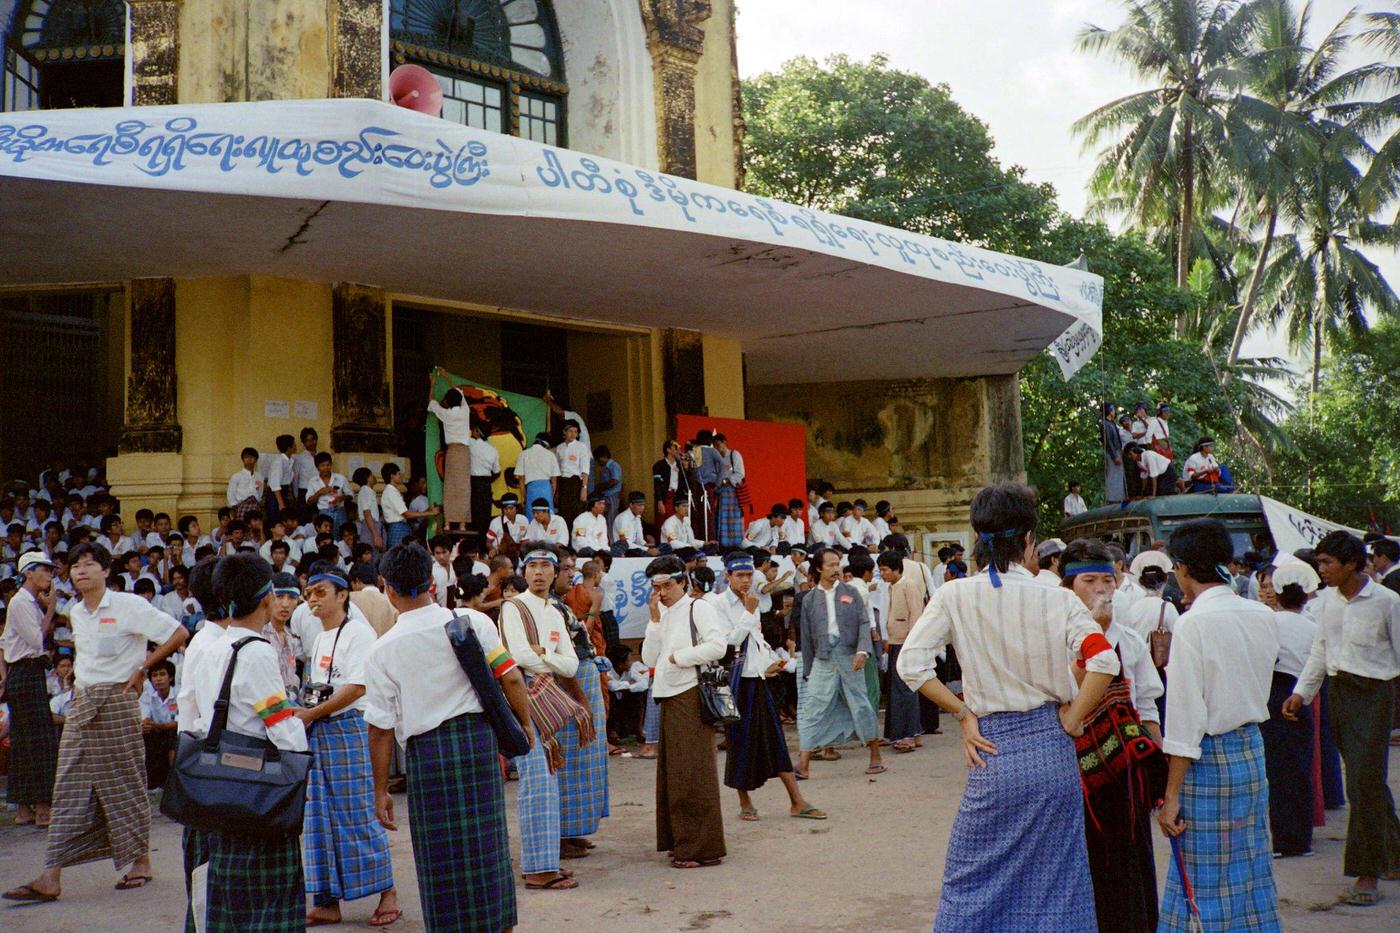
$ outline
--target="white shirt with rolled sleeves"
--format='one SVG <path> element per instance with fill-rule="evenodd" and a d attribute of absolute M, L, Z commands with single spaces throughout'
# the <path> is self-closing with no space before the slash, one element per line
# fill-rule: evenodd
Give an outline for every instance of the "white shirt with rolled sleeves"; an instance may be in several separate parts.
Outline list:
<path fill-rule="evenodd" d="M 306 489 L 308 500 L 315 493 L 328 486 L 336 491 L 322 496 L 315 501 L 315 508 L 320 511 L 337 508 L 352 496 L 350 484 L 346 477 L 337 473 L 332 473 L 328 480 L 322 480 L 318 472 L 308 482 Z"/>
<path fill-rule="evenodd" d="M 436 416 L 442 424 L 445 443 L 467 445 L 471 439 L 470 426 L 470 405 L 465 402 L 453 408 L 446 408 L 434 399 L 427 402 L 427 411 Z"/>
<path fill-rule="evenodd" d="M 228 482 L 226 492 L 227 503 L 230 507 L 235 506 L 251 497 L 257 500 L 261 501 L 265 481 L 255 473 L 245 469 L 241 469 L 231 476 Z"/>
<path fill-rule="evenodd" d="M 495 446 L 488 441 L 472 437 L 468 445 L 470 453 L 470 476 L 475 477 L 490 477 L 502 472 L 499 453 Z"/>
<path fill-rule="evenodd" d="M 1140 442 L 1146 446 L 1157 440 L 1161 440 L 1170 444 L 1170 429 L 1167 421 L 1160 417 L 1150 417 L 1146 423 L 1147 430 L 1145 438 Z"/>
<path fill-rule="evenodd" d="M 777 656 L 762 635 L 759 608 L 751 612 L 745 608 L 741 598 L 730 588 L 718 597 L 718 603 L 729 625 L 728 644 L 744 652 L 741 676 L 749 678 L 762 678 L 769 666 L 777 660 Z M 755 586 L 762 578 L 761 574 L 755 574 Z M 743 647 L 747 638 L 747 648 Z"/>
<path fill-rule="evenodd" d="M 1144 449 L 1141 454 L 1141 459 L 1139 463 L 1139 473 L 1142 478 L 1160 477 L 1171 467 L 1172 461 L 1152 450 Z"/>
<path fill-rule="evenodd" d="M 1344 671 L 1365 678 L 1388 681 L 1400 676 L 1400 595 L 1368 578 L 1355 596 L 1348 600 L 1335 588 L 1329 587 L 1308 603 L 1318 624 L 1317 633 L 1306 664 L 1294 692 L 1309 702 L 1321 687 L 1324 677 Z"/>
<path fill-rule="evenodd" d="M 1299 613 L 1281 609 L 1273 614 L 1278 630 L 1279 654 L 1274 671 L 1298 678 L 1306 667 L 1317 632 L 1318 626 L 1314 621 Z"/>
<path fill-rule="evenodd" d="M 75 643 L 75 685 L 79 688 L 125 682 L 145 662 L 147 641 L 163 644 L 179 629 L 179 623 L 140 596 L 105 589 L 97 608 L 90 611 L 82 600 L 75 601 L 68 612 Z"/>
<path fill-rule="evenodd" d="M 710 602 L 685 596 L 669 607 L 662 605 L 660 622 L 648 622 L 641 650 L 643 661 L 654 670 L 652 694 L 656 700 L 678 695 L 698 685 L 697 666 L 721 659 L 727 651 L 729 627 Z M 690 624 L 692 604 L 694 619 L 698 641 L 692 639 Z"/>
<path fill-rule="evenodd" d="M 850 542 L 850 546 L 856 546 L 868 548 L 878 546 L 880 540 L 873 524 L 870 520 L 863 517 L 857 518 L 852 515 L 845 518 L 838 523 L 841 534 Z"/>
<path fill-rule="evenodd" d="M 826 522 L 819 519 L 812 528 L 812 543 L 816 545 L 850 547 L 850 540 L 841 532 L 838 522 Z"/>
<path fill-rule="evenodd" d="M 519 453 L 515 468 L 517 477 L 524 483 L 542 481 L 561 475 L 559 461 L 554 451 L 543 444 L 535 443 Z M 522 507 L 529 509 L 533 503 L 524 502 Z"/>
<path fill-rule="evenodd" d="M 320 631 L 309 655 L 307 671 L 303 679 L 308 683 L 328 684 L 337 689 L 346 684 L 364 686 L 364 662 L 377 637 L 374 629 L 363 619 L 347 615 L 345 622 L 337 629 Z M 363 711 L 366 701 L 362 697 L 341 711 L 358 710 Z"/>
<path fill-rule="evenodd" d="M 513 521 L 508 522 L 503 515 L 499 515 L 492 519 L 488 529 L 487 538 L 489 546 L 493 549 L 499 547 L 504 538 L 504 533 L 508 524 L 513 542 L 518 544 L 525 540 L 525 536 L 530 522 L 524 515 L 517 513 Z"/>
<path fill-rule="evenodd" d="M 571 546 L 577 551 L 583 548 L 590 548 L 597 551 L 610 549 L 606 514 L 600 515 L 585 511 L 576 516 L 574 520 Z"/>
<path fill-rule="evenodd" d="M 114 543 L 108 536 L 103 535 L 93 539 L 95 543 L 103 548 L 113 558 L 118 558 L 138 548 L 136 544 L 129 535 L 123 534 Z"/>
<path fill-rule="evenodd" d="M 1152 662 L 1151 653 L 1146 641 L 1132 629 L 1121 626 L 1115 619 L 1104 632 L 1109 642 L 1118 651 L 1122 667 L 1122 672 L 1129 685 L 1135 706 L 1143 722 L 1160 722 L 1160 715 L 1155 701 L 1164 694 L 1164 688 L 1157 670 Z"/>
<path fill-rule="evenodd" d="M 311 481 L 319 476 L 314 461 L 315 456 L 313 452 L 304 449 L 292 456 L 294 484 L 297 490 L 303 492 L 309 491 Z"/>
<path fill-rule="evenodd" d="M 1083 513 L 1087 511 L 1087 506 L 1082 496 L 1075 494 L 1067 494 L 1063 502 L 1063 512 L 1065 516 L 1072 517 Z"/>
<path fill-rule="evenodd" d="M 445 628 L 454 613 L 441 607 L 432 605 L 400 613 L 394 626 L 374 643 L 365 662 L 365 720 L 379 729 L 393 729 L 401 745 L 414 736 L 424 734 L 461 715 L 484 711 L 480 699 L 458 663 Z M 502 645 L 495 624 L 481 612 L 465 608 L 456 613 L 469 622 L 489 662 Z M 517 666 L 512 658 L 493 668 L 498 678 Z"/>
<path fill-rule="evenodd" d="M 745 540 L 753 546 L 766 549 L 776 547 L 778 540 L 778 533 L 781 529 L 775 529 L 767 516 L 762 516 L 749 523 L 745 532 Z"/>
<path fill-rule="evenodd" d="M 372 519 L 376 522 L 381 521 L 381 512 L 378 498 L 372 486 L 366 485 L 360 488 L 356 497 L 356 511 L 355 520 L 359 522 L 365 522 L 365 513 L 369 512 Z"/>
<path fill-rule="evenodd" d="M 579 661 L 564 619 L 557 608 L 527 591 L 515 597 L 525 605 L 534 622 L 539 646 L 545 650 L 543 655 L 536 653 L 527 637 L 525 625 L 517 607 L 509 600 L 501 605 L 499 617 L 502 640 L 516 662 L 528 675 L 551 673 L 570 679 L 576 675 Z"/>
<path fill-rule="evenodd" d="M 1162 627 L 1169 633 L 1173 631 L 1180 613 L 1173 604 L 1156 595 L 1147 595 L 1133 601 L 1120 617 L 1118 612 L 1116 592 L 1115 594 L 1114 615 L 1115 623 L 1131 629 L 1141 636 L 1143 640 L 1150 644 L 1150 633 L 1157 630 L 1160 618 Z"/>
<path fill-rule="evenodd" d="M 1197 452 L 1188 457 L 1184 465 L 1184 478 L 1189 482 L 1198 475 L 1203 475 L 1219 469 L 1219 465 L 1213 455 Z"/>
<path fill-rule="evenodd" d="M 38 599 L 26 589 L 20 588 L 6 606 L 6 625 L 0 632 L 0 656 L 6 663 L 13 664 L 22 660 L 42 657 L 44 653 L 44 619 L 46 611 Z"/>
<path fill-rule="evenodd" d="M 561 477 L 587 477 L 590 471 L 591 455 L 588 448 L 579 439 L 571 442 L 562 443 L 555 448 L 555 454 L 558 460 Z"/>
<path fill-rule="evenodd" d="M 231 687 L 226 728 L 235 733 L 257 738 L 266 738 L 279 748 L 291 751 L 308 751 L 305 726 L 292 712 L 282 679 L 276 651 L 270 643 L 258 640 L 239 649 Z M 228 664 L 233 656 L 233 645 L 245 638 L 261 638 L 249 629 L 231 627 L 218 632 L 220 637 L 211 642 L 196 671 L 185 673 L 191 688 L 187 697 L 182 689 L 180 704 L 180 730 L 203 736 L 208 734 Z"/>
<path fill-rule="evenodd" d="M 620 542 L 625 542 L 628 548 L 647 548 L 644 526 L 641 517 L 635 514 L 629 508 L 618 513 L 613 524 L 613 533 L 614 539 Z"/>
<path fill-rule="evenodd" d="M 291 458 L 280 452 L 273 456 L 269 465 L 267 483 L 270 490 L 280 490 L 286 487 L 293 486 L 295 481 L 293 464 Z"/>
<path fill-rule="evenodd" d="M 700 542 L 695 538 L 693 528 L 688 519 L 682 519 L 675 514 L 666 519 L 661 528 L 661 544 L 668 544 L 674 549 L 686 547 L 697 548 L 701 546 Z"/>
<path fill-rule="evenodd" d="M 1121 667 L 1101 628 L 1094 622 L 1083 602 L 1068 589 L 1045 586 L 1019 564 L 1012 564 L 1000 575 L 1002 586 L 994 589 L 986 572 L 948 582 L 938 588 L 906 638 L 898 659 L 897 673 L 913 691 L 934 677 L 935 661 L 949 643 L 955 647 L 962 670 L 965 701 L 978 717 L 997 712 L 1025 712 L 1049 703 L 1070 703 L 1077 689 L 1069 666 L 1083 661 L 1086 672 L 1117 674 Z M 1087 646 L 1091 656 L 1083 658 L 1087 640 L 1097 638 Z"/>
<path fill-rule="evenodd" d="M 536 544 L 541 543 L 550 543 L 562 546 L 568 546 L 570 536 L 569 529 L 566 521 L 559 514 L 551 514 L 548 524 L 544 525 L 536 521 L 529 521 L 523 539 L 526 543 Z"/>
<path fill-rule="evenodd" d="M 780 540 L 794 546 L 805 543 L 807 534 L 806 528 L 799 518 L 790 515 L 785 521 L 781 530 Z"/>
<path fill-rule="evenodd" d="M 380 497 L 381 514 L 385 524 L 395 523 L 404 521 L 404 512 L 408 510 L 402 494 L 393 483 L 386 483 Z"/>
<path fill-rule="evenodd" d="M 1166 679 L 1168 685 L 1164 750 L 1169 755 L 1195 759 L 1201 756 L 1201 740 L 1208 735 L 1222 735 L 1248 724 L 1269 719 L 1268 703 L 1279 644 L 1273 613 L 1264 605 L 1237 596 L 1226 585 L 1214 586 L 1197 595 L 1190 609 L 1176 621 Z"/>

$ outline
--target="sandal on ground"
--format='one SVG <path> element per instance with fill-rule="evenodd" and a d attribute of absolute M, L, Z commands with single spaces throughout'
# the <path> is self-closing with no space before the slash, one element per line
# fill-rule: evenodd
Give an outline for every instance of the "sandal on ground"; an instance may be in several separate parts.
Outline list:
<path fill-rule="evenodd" d="M 115 890 L 129 890 L 138 889 L 153 881 L 153 877 L 148 875 L 135 875 L 128 873 L 122 877 L 120 881 L 116 883 Z"/>
<path fill-rule="evenodd" d="M 647 760 L 653 760 L 657 758 L 657 755 L 655 753 L 649 754 L 638 753 L 632 756 L 633 757 L 638 759 Z"/>
<path fill-rule="evenodd" d="M 1382 898 L 1381 892 L 1377 889 L 1366 890 L 1354 887 L 1347 892 L 1343 902 L 1350 906 L 1358 906 L 1367 907 L 1376 905 Z"/>
<path fill-rule="evenodd" d="M 891 748 L 897 753 L 909 753 L 915 750 L 916 746 L 912 743 L 909 743 L 902 740 L 892 743 Z"/>
<path fill-rule="evenodd" d="M 864 773 L 867 775 L 877 775 L 885 773 L 888 769 L 882 764 L 878 765 L 873 765 L 865 769 Z"/>
<path fill-rule="evenodd" d="M 751 822 L 759 821 L 759 813 L 757 808 L 741 808 L 740 815 L 740 820 Z"/>
<path fill-rule="evenodd" d="M 386 927 L 391 925 L 401 918 L 403 911 L 398 908 L 383 910 L 376 910 L 369 920 L 368 925 L 372 927 Z"/>
<path fill-rule="evenodd" d="M 794 776 L 796 780 L 800 781 L 809 780 L 809 775 L 805 772 L 794 770 Z"/>
<path fill-rule="evenodd" d="M 572 878 L 576 876 L 573 871 L 568 869 L 560 868 L 557 873 L 567 878 Z M 522 872 L 521 877 L 522 881 L 526 880 L 526 876 Z"/>
<path fill-rule="evenodd" d="M 27 884 L 25 884 L 5 892 L 0 896 L 7 900 L 23 902 L 52 902 L 59 899 L 60 894 L 50 894 L 40 891 Z"/>
<path fill-rule="evenodd" d="M 561 846 L 560 855 L 560 859 L 577 859 L 586 858 L 589 854 L 588 850 L 573 847 Z"/>
<path fill-rule="evenodd" d="M 545 882 L 539 883 L 526 881 L 525 888 L 532 890 L 570 890 L 578 888 L 578 883 L 572 877 L 561 874 Z"/>
<path fill-rule="evenodd" d="M 824 820 L 829 817 L 826 813 L 817 808 L 810 806 L 795 813 L 790 813 L 790 817 L 801 819 Z"/>
<path fill-rule="evenodd" d="M 822 755 L 816 756 L 819 760 L 828 761 L 833 761 L 840 760 L 842 756 L 836 749 L 828 748 L 823 750 Z"/>
<path fill-rule="evenodd" d="M 672 868 L 683 869 L 688 869 L 708 867 L 713 867 L 721 864 L 721 859 L 716 859 L 698 860 L 672 859 L 670 863 Z"/>

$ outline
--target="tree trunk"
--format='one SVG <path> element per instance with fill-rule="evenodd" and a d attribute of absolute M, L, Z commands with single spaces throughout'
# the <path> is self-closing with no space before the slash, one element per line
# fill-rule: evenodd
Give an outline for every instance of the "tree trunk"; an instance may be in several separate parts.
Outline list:
<path fill-rule="evenodd" d="M 1194 209 L 1194 156 L 1192 151 L 1193 137 L 1189 117 L 1184 128 L 1182 174 L 1182 208 L 1179 223 L 1176 270 L 1176 283 L 1179 288 L 1186 289 L 1189 277 Z M 1176 321 L 1176 335 L 1179 339 L 1185 335 L 1186 320 L 1183 318 Z"/>
<path fill-rule="evenodd" d="M 1314 400 L 1319 390 L 1320 378 L 1320 370 L 1322 358 L 1322 327 L 1321 308 L 1313 323 L 1313 358 L 1311 387 Z"/>
<path fill-rule="evenodd" d="M 1262 277 L 1276 232 L 1277 210 L 1276 206 L 1271 206 L 1268 215 L 1265 237 L 1248 285 L 1245 297 L 1227 358 L 1227 365 L 1237 364 L 1240 355 L 1243 341 L 1247 334 L 1254 307 L 1262 281 Z"/>

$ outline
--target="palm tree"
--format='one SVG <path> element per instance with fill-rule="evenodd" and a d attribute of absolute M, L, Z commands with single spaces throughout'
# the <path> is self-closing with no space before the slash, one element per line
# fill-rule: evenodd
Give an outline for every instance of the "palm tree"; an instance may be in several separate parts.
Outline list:
<path fill-rule="evenodd" d="M 1125 208 L 1138 224 L 1167 223 L 1174 229 L 1177 285 L 1186 289 L 1192 263 L 1193 227 L 1199 214 L 1216 203 L 1232 166 L 1247 163 L 1249 127 L 1238 124 L 1230 106 L 1245 79 L 1244 59 L 1248 54 L 1259 3 L 1228 0 L 1127 0 L 1128 20 L 1114 30 L 1088 25 L 1080 34 L 1079 47 L 1085 51 L 1109 53 L 1154 86 L 1096 108 L 1073 125 L 1074 132 L 1084 137 L 1086 149 L 1113 140 L 1101 153 L 1090 186 L 1095 196 Z"/>
<path fill-rule="evenodd" d="M 1362 184 L 1361 195 L 1364 203 L 1372 210 L 1381 210 L 1386 203 L 1400 199 L 1400 0 L 1392 0 L 1393 11 L 1379 11 L 1368 13 L 1363 20 L 1371 27 L 1357 37 L 1367 47 L 1379 50 L 1386 58 L 1370 67 L 1374 84 L 1388 96 L 1367 106 L 1356 122 L 1357 130 L 1367 136 L 1391 134 L 1377 149 Z M 1395 219 L 1400 222 L 1400 210 Z"/>

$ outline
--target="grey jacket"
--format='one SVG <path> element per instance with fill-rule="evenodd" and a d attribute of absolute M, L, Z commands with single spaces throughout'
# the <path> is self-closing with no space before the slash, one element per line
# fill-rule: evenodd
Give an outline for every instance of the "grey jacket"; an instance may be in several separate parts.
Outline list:
<path fill-rule="evenodd" d="M 718 485 L 724 469 L 724 458 L 714 447 L 706 445 L 700 448 L 701 456 L 700 465 L 696 472 L 696 477 L 702 486 Z"/>
<path fill-rule="evenodd" d="M 802 596 L 800 616 L 800 634 L 804 679 L 810 674 L 814 657 L 826 660 L 835 652 L 846 655 L 864 652 L 869 656 L 874 655 L 871 634 L 871 619 L 866 603 L 854 586 L 843 582 L 835 586 L 835 602 L 839 640 L 834 648 L 829 644 L 827 610 L 825 594 L 819 587 L 805 592 Z"/>

